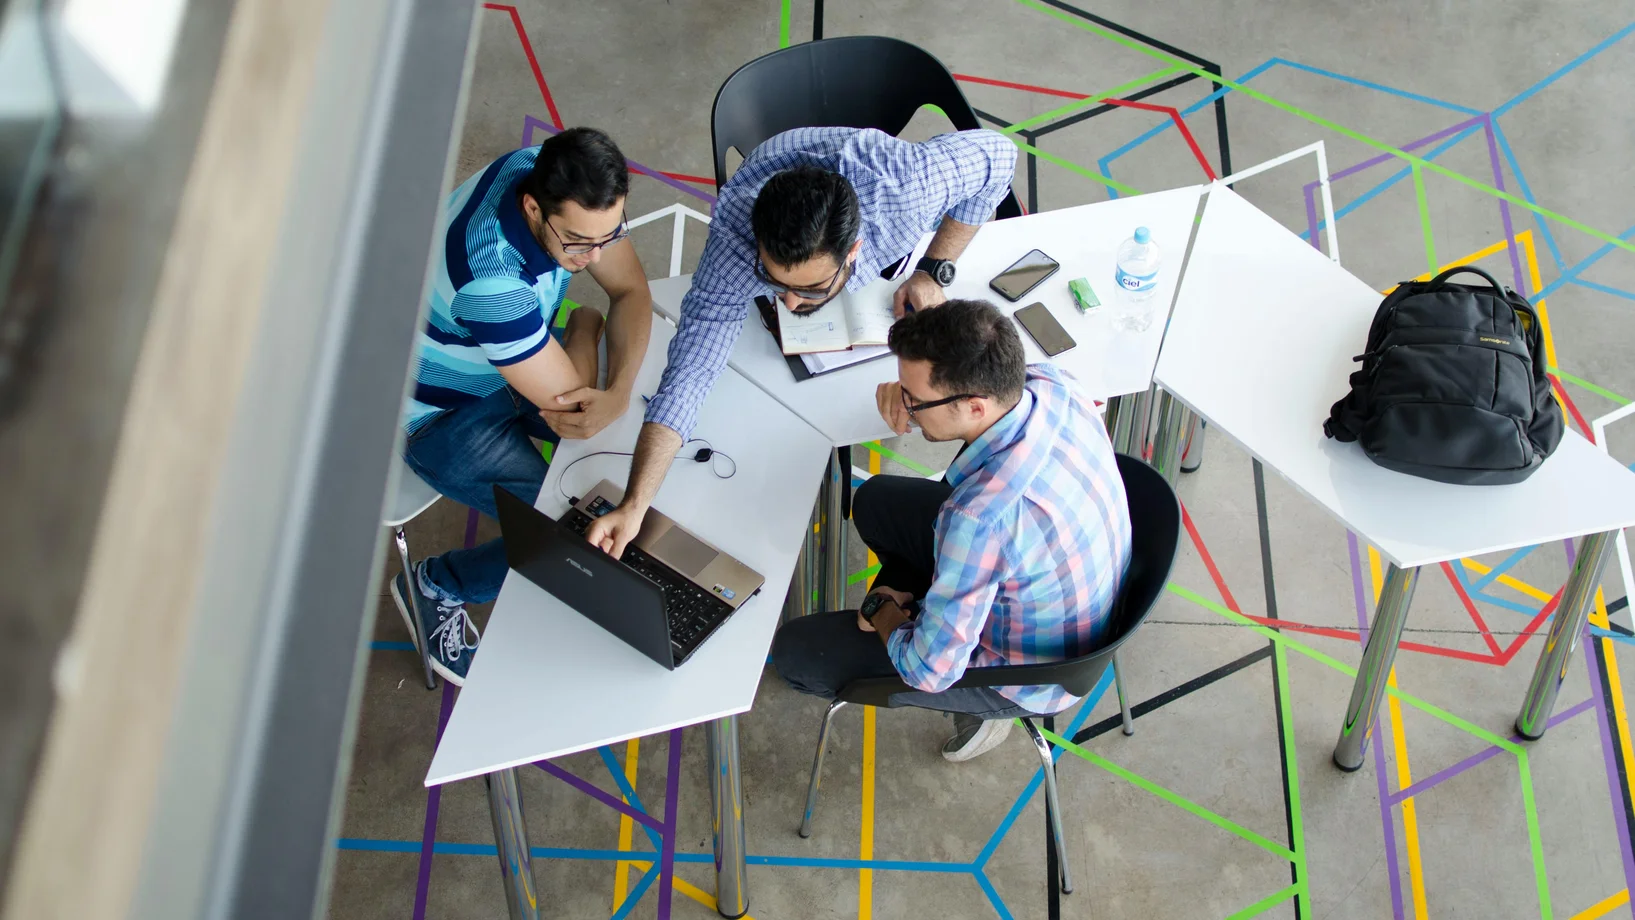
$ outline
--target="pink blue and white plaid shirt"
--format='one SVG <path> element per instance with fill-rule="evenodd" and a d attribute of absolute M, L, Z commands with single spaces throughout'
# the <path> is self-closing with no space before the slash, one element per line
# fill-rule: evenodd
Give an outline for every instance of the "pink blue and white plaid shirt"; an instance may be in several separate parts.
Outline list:
<path fill-rule="evenodd" d="M 1090 400 L 1070 376 L 1047 364 L 1029 365 L 1024 393 L 1018 404 L 957 457 L 945 475 L 954 491 L 941 508 L 936 523 L 935 578 L 916 619 L 889 636 L 889 656 L 907 683 L 927 692 L 945 691 L 971 667 L 1052 662 L 1089 654 L 1101 640 L 1131 553 L 1131 528 L 1126 496 L 1108 435 Z M 1041 715 L 1057 712 L 1078 701 L 1058 685 L 997 688 L 1003 696 Z"/>

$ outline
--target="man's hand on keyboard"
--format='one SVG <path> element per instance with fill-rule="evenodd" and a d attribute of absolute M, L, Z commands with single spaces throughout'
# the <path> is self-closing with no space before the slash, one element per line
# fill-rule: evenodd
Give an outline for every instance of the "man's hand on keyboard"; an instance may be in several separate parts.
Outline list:
<path fill-rule="evenodd" d="M 619 507 L 592 522 L 586 533 L 586 540 L 616 558 L 621 558 L 626 547 L 639 533 L 647 509 L 621 505 Z"/>

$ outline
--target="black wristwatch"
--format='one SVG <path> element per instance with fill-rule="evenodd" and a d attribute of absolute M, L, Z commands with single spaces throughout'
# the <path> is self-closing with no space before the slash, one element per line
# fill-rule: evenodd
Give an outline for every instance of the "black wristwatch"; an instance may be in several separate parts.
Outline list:
<path fill-rule="evenodd" d="M 873 593 L 866 597 L 859 608 L 859 612 L 864 621 L 872 624 L 873 618 L 886 603 L 892 599 L 888 595 L 881 593 Z"/>
<path fill-rule="evenodd" d="M 937 259 L 927 256 L 920 259 L 916 265 L 915 271 L 923 272 L 929 275 L 939 286 L 946 287 L 954 282 L 956 275 L 955 263 L 951 260 Z"/>

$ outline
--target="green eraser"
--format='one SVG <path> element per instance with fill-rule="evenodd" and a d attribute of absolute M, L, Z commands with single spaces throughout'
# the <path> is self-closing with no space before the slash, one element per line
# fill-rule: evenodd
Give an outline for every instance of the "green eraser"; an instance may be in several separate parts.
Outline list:
<path fill-rule="evenodd" d="M 1081 278 L 1069 281 L 1069 288 L 1076 306 L 1081 313 L 1085 313 L 1096 307 L 1100 306 L 1100 302 L 1093 290 L 1086 279 Z"/>

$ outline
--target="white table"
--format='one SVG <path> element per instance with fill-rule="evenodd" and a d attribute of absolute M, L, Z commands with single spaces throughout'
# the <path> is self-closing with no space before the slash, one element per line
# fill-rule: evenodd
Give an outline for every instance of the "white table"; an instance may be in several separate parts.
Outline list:
<path fill-rule="evenodd" d="M 1103 400 L 1138 393 L 1132 404 L 1106 416 L 1117 448 L 1139 454 L 1143 448 L 1132 432 L 1146 430 L 1149 410 L 1146 396 L 1164 332 L 1161 318 L 1140 334 L 1115 331 L 1110 318 L 1116 250 L 1140 226 L 1146 226 L 1163 251 L 1157 309 L 1160 315 L 1173 296 L 1204 186 L 1193 186 L 985 223 L 957 262 L 958 280 L 946 290 L 950 298 L 984 298 L 1008 315 L 1033 302 L 1043 302 L 1078 345 L 1050 360 L 1025 333 L 1022 338 L 1029 363 L 1049 360 L 1076 376 L 1091 396 Z M 727 363 L 828 437 L 836 448 L 814 514 L 817 525 L 796 586 L 803 603 L 815 593 L 817 610 L 843 606 L 846 582 L 843 492 L 850 475 L 849 445 L 893 436 L 878 414 L 874 396 L 878 384 L 897 380 L 896 361 L 889 356 L 797 382 L 775 340 L 752 308 Z M 1012 304 L 988 288 L 989 281 L 1034 247 L 1057 259 L 1062 268 L 1019 302 Z M 675 323 L 693 276 L 682 275 L 650 283 L 655 310 Z M 1067 289 L 1068 280 L 1085 277 L 1105 304 L 1089 315 L 1079 314 Z M 929 235 L 915 249 L 923 252 Z"/>
<path fill-rule="evenodd" d="M 678 459 L 653 505 L 765 577 L 765 585 L 679 669 L 667 671 L 513 571 L 507 576 L 465 683 L 427 771 L 426 786 L 487 774 L 503 872 L 509 886 L 527 882 L 528 847 L 516 796 L 515 767 L 685 725 L 708 721 L 715 799 L 719 808 L 717 851 L 723 905 L 748 902 L 743 886 L 743 831 L 735 716 L 751 708 L 829 448 L 828 440 L 734 371 L 722 375 L 703 407 L 695 433 L 738 462 L 731 479 L 718 480 L 708 464 Z M 554 518 L 568 508 L 559 485 L 570 462 L 598 450 L 631 451 L 642 421 L 639 402 L 626 415 L 590 441 L 561 441 L 536 506 Z M 581 495 L 603 478 L 622 484 L 628 476 L 629 457 L 591 457 L 569 469 L 562 489 Z M 672 328 L 655 322 L 637 392 L 652 393 L 662 370 Z"/>
<path fill-rule="evenodd" d="M 1155 382 L 1238 443 L 1350 529 L 1373 544 L 1391 562 L 1335 753 L 1336 764 L 1349 771 L 1360 767 L 1421 565 L 1585 535 L 1515 728 L 1530 739 L 1541 737 L 1572 649 L 1582 631 L 1606 555 L 1609 533 L 1635 522 L 1635 475 L 1569 430 L 1557 451 L 1525 482 L 1507 486 L 1452 486 L 1389 471 L 1369 461 L 1358 446 L 1326 439 L 1321 428 L 1333 402 L 1343 396 L 1381 295 L 1226 187 L 1212 187 L 1155 375 Z"/>
<path fill-rule="evenodd" d="M 1118 333 L 1110 321 L 1116 249 L 1139 226 L 1147 226 L 1164 252 L 1160 276 L 1160 312 L 1174 292 L 1203 186 L 1193 186 L 985 223 L 957 262 L 958 280 L 946 290 L 950 298 L 981 298 L 993 303 L 1008 315 L 1032 302 L 1042 302 L 1078 344 L 1054 359 L 1047 359 L 1027 334 L 1022 335 L 1029 363 L 1050 360 L 1079 379 L 1088 393 L 1098 399 L 1146 391 L 1163 336 L 1163 323 L 1157 320 L 1144 333 Z M 898 378 L 895 362 L 889 356 L 797 383 L 772 335 L 766 331 L 753 310 L 729 358 L 729 365 L 841 446 L 892 436 L 875 409 L 875 386 Z M 1006 301 L 987 286 L 993 277 L 1035 247 L 1061 262 L 1060 270 L 1016 304 Z M 692 275 L 683 275 L 650 283 L 655 309 L 675 323 Z M 1105 305 L 1086 317 L 1074 307 L 1066 284 L 1079 276 L 1087 279 Z"/>

